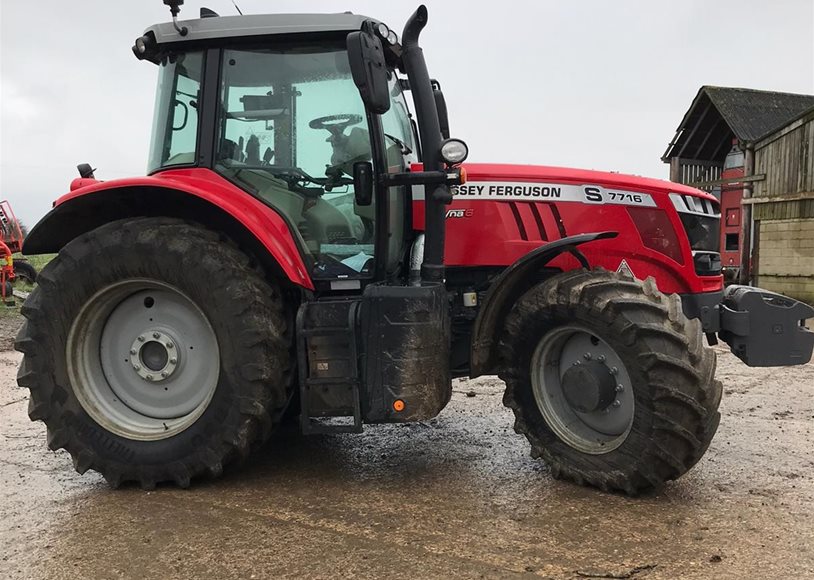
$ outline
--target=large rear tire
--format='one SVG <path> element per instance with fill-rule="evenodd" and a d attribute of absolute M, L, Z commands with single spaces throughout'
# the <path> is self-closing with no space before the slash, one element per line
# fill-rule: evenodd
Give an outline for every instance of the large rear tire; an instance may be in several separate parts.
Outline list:
<path fill-rule="evenodd" d="M 504 368 L 500 375 L 507 385 L 503 403 L 515 412 L 515 430 L 529 438 L 533 457 L 541 457 L 549 464 L 553 477 L 634 495 L 657 487 L 684 474 L 703 456 L 718 426 L 721 383 L 714 379 L 716 360 L 714 352 L 704 345 L 699 323 L 684 316 L 679 297 L 661 294 L 651 278 L 642 283 L 608 271 L 580 271 L 562 273 L 532 288 L 513 306 L 500 347 Z"/>
<path fill-rule="evenodd" d="M 40 274 L 37 286 L 21 309 L 27 320 L 17 337 L 16 348 L 25 354 L 18 375 L 18 384 L 31 390 L 29 417 L 46 423 L 50 449 L 66 448 L 79 472 L 95 469 L 113 486 L 132 480 L 147 489 L 167 480 L 185 488 L 198 475 L 218 476 L 226 465 L 247 455 L 253 446 L 266 440 L 281 418 L 293 390 L 290 349 L 291 339 L 281 290 L 265 279 L 242 252 L 210 230 L 169 218 L 140 218 L 113 222 L 74 239 Z"/>

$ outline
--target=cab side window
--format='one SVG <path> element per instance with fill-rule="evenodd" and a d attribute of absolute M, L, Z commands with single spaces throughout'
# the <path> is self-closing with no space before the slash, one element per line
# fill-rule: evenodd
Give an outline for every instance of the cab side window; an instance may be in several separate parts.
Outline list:
<path fill-rule="evenodd" d="M 196 163 L 196 156 L 198 132 L 198 107 L 204 55 L 197 51 L 168 57 L 160 64 L 158 87 L 156 98 L 156 110 L 148 168 L 150 172 L 163 167 L 179 165 L 192 165 Z"/>

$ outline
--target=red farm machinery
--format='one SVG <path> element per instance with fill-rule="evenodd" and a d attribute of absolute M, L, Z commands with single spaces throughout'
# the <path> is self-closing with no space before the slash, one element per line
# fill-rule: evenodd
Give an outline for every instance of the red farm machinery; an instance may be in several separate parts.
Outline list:
<path fill-rule="evenodd" d="M 0 203 L 0 228 L 2 235 L 0 242 L 0 288 L 3 301 L 9 304 L 13 304 L 13 281 L 21 281 L 33 285 L 36 281 L 37 271 L 25 258 L 13 258 L 13 254 L 21 252 L 24 238 L 24 232 L 12 209 L 9 201 L 3 199 Z"/>
<path fill-rule="evenodd" d="M 453 378 L 499 375 L 506 383 L 504 402 L 515 413 L 515 427 L 558 478 L 636 495 L 682 475 L 702 457 L 718 426 L 722 385 L 715 379 L 716 357 L 709 345 L 722 339 L 746 365 L 802 365 L 811 358 L 814 336 L 803 324 L 814 308 L 753 287 L 723 286 L 719 245 L 721 210 L 714 196 L 676 183 L 610 173 L 538 166 L 466 164 L 467 146 L 451 136 L 442 87 L 429 75 L 418 39 L 429 18 L 423 5 L 410 17 L 401 36 L 378 20 L 353 14 L 220 16 L 204 8 L 199 19 L 178 21 L 179 0 L 168 0 L 174 20 L 151 27 L 135 41 L 134 54 L 159 71 L 157 102 L 148 176 L 99 182 L 87 166 L 24 242 L 26 254 L 57 253 L 22 309 L 27 320 L 15 344 L 24 354 L 17 381 L 31 391 L 29 416 L 47 423 L 49 447 L 67 449 L 78 471 L 97 470 L 114 486 L 131 480 L 148 489 L 165 480 L 185 487 L 195 478 L 220 475 L 224 467 L 269 438 L 285 417 L 298 417 L 303 433 L 361 432 L 364 424 L 413 422 L 433 418 L 448 404 Z"/>

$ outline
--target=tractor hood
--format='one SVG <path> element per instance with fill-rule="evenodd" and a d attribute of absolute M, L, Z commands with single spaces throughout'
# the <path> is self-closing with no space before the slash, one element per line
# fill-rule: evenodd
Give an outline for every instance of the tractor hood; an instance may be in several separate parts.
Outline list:
<path fill-rule="evenodd" d="M 468 182 L 489 181 L 558 183 L 581 185 L 600 185 L 606 187 L 645 192 L 658 195 L 673 193 L 696 196 L 714 200 L 714 196 L 704 191 L 674 182 L 644 177 L 611 172 L 548 166 L 502 164 L 474 164 L 464 164 Z"/>

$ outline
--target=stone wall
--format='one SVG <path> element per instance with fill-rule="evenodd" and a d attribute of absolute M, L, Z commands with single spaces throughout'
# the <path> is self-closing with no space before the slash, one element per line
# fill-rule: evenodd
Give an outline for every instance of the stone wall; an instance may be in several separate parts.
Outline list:
<path fill-rule="evenodd" d="M 814 305 L 814 217 L 804 219 L 772 220 L 759 220 L 759 231 L 757 275 L 756 285 L 809 303 Z"/>

